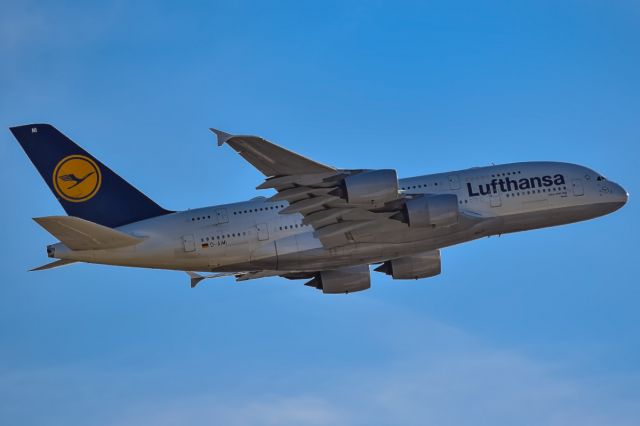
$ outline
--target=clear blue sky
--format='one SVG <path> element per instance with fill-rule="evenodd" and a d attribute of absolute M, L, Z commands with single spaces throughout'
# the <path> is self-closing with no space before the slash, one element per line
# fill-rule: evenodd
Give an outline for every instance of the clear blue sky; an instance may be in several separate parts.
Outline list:
<path fill-rule="evenodd" d="M 227 147 L 217 148 L 208 127 L 262 136 L 320 161 L 342 167 L 394 167 L 404 176 L 521 160 L 555 160 L 582 163 L 621 183 L 632 194 L 629 205 L 612 215 L 580 224 L 482 240 L 443 250 L 443 275 L 416 282 L 394 282 L 376 272 L 371 291 L 340 297 L 325 296 L 296 282 L 270 278 L 236 285 L 231 278 L 207 282 L 192 291 L 184 273 L 83 265 L 36 273 L 25 271 L 46 262 L 45 246 L 54 240 L 29 218 L 64 213 L 7 129 L 0 138 L 3 250 L 0 286 L 0 423 L 10 425 L 260 425 L 636 425 L 640 416 L 640 275 L 638 207 L 640 136 L 640 5 L 637 1 L 245 2 L 37 2 L 8 0 L 0 4 L 0 124 L 5 127 L 33 122 L 51 122 L 166 208 L 183 209 L 256 197 L 260 174 Z"/>

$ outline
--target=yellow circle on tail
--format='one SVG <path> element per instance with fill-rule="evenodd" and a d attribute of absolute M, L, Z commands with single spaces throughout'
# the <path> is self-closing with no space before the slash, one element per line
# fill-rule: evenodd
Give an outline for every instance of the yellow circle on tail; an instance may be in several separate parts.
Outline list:
<path fill-rule="evenodd" d="M 57 194 L 64 199 L 71 202 L 83 202 L 92 198 L 99 190 L 101 183 L 101 172 L 95 161 L 85 156 L 79 155 L 71 155 L 61 160 L 54 169 L 53 176 L 53 185 Z"/>

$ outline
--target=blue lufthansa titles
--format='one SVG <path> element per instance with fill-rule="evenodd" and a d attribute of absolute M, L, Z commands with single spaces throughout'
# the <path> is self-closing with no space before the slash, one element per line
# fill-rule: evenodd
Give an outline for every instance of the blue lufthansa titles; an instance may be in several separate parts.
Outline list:
<path fill-rule="evenodd" d="M 509 192 L 519 190 L 523 190 L 546 187 L 550 187 L 556 185 L 565 185 L 565 177 L 561 174 L 557 174 L 553 176 L 548 175 L 537 177 L 514 179 L 507 177 L 506 178 L 494 179 L 489 183 L 483 184 L 479 184 L 476 192 L 471 183 L 467 183 L 468 196 L 473 197 L 483 195 L 495 194 L 499 192 Z"/>

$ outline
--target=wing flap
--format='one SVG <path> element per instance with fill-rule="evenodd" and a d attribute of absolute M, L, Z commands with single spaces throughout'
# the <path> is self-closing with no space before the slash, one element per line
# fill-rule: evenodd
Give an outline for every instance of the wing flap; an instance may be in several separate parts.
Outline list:
<path fill-rule="evenodd" d="M 249 280 L 262 278 L 275 276 L 279 276 L 284 273 L 284 271 L 266 270 L 259 271 L 255 271 L 243 272 L 235 274 L 236 280 L 237 282 L 241 282 Z"/>
<path fill-rule="evenodd" d="M 267 178 L 264 182 L 256 187 L 256 189 L 269 189 L 273 188 L 278 190 L 295 185 L 300 186 L 325 187 L 330 187 L 335 185 L 334 181 L 342 174 L 333 170 L 329 172 L 325 172 L 305 174 L 287 175 Z"/>
<path fill-rule="evenodd" d="M 52 216 L 32 219 L 72 250 L 96 250 L 118 248 L 134 245 L 142 241 L 142 239 L 83 219 L 71 216 Z"/>
<path fill-rule="evenodd" d="M 264 270 L 258 271 L 230 272 L 217 273 L 208 275 L 204 275 L 191 271 L 184 271 L 189 275 L 191 288 L 195 288 L 201 281 L 208 279 L 219 278 L 231 276 L 235 277 L 236 282 L 241 282 L 261 278 L 275 276 L 280 276 L 283 274 L 288 273 L 288 271 Z"/>
<path fill-rule="evenodd" d="M 313 235 L 322 240 L 323 239 L 327 239 L 338 234 L 342 234 L 361 228 L 370 224 L 370 221 L 366 220 L 361 221 L 349 221 L 334 223 L 318 229 Z"/>
<path fill-rule="evenodd" d="M 302 223 L 305 225 L 312 225 L 316 229 L 327 225 L 336 221 L 336 219 L 348 213 L 352 209 L 348 208 L 333 208 L 331 209 L 321 210 L 304 216 Z"/>
<path fill-rule="evenodd" d="M 322 206 L 333 201 L 337 201 L 340 197 L 326 195 L 316 196 L 318 197 L 306 198 L 291 204 L 280 211 L 281 214 L 289 214 L 307 212 L 307 213 L 318 210 L 323 208 Z"/>
<path fill-rule="evenodd" d="M 292 203 L 296 202 L 309 197 L 310 196 L 315 196 L 326 195 L 332 188 L 315 188 L 307 186 L 300 186 L 289 189 L 283 190 L 279 192 L 273 196 L 269 198 L 269 201 L 281 201 L 283 200 Z"/>

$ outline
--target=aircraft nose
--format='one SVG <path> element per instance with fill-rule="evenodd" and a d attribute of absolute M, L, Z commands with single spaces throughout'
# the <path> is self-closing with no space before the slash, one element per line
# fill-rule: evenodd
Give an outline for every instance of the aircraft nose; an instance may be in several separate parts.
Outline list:
<path fill-rule="evenodd" d="M 627 192 L 622 186 L 616 183 L 610 182 L 611 190 L 611 195 L 614 201 L 614 202 L 618 204 L 618 209 L 625 205 L 628 201 L 629 194 Z"/>

